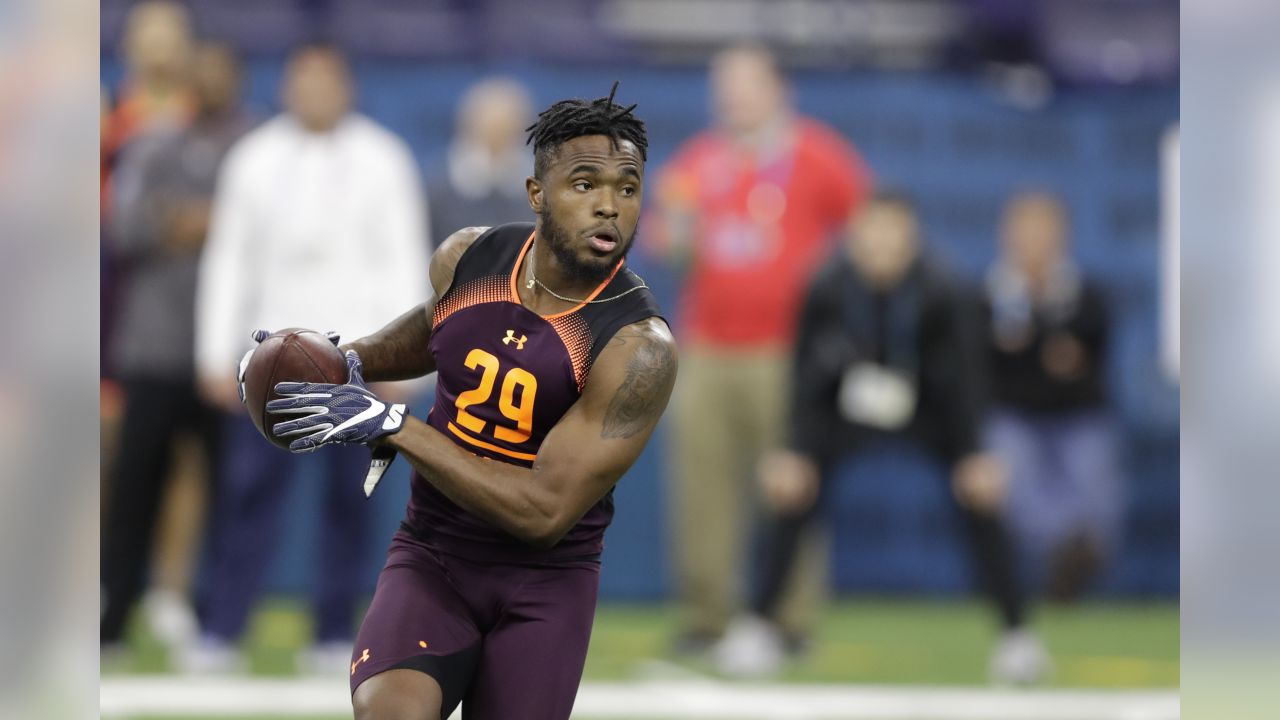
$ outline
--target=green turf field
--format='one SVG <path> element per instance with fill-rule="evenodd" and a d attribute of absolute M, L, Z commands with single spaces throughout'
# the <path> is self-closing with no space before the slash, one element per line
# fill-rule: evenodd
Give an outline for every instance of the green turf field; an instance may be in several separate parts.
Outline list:
<path fill-rule="evenodd" d="M 829 608 L 810 656 L 785 668 L 781 682 L 859 685 L 983 686 L 986 682 L 987 652 L 995 631 L 989 610 L 977 602 L 901 600 L 842 601 Z M 1041 607 L 1033 621 L 1055 660 L 1056 672 L 1048 686 L 1062 688 L 1176 688 L 1179 678 L 1179 618 L 1176 604 L 1166 603 L 1092 603 L 1071 607 Z M 652 679 L 656 677 L 710 675 L 712 670 L 705 662 L 673 659 L 666 652 L 676 623 L 673 609 L 666 606 L 605 604 L 598 611 L 584 679 L 587 683 Z M 303 607 L 292 601 L 268 602 L 252 621 L 246 642 L 253 674 L 265 677 L 294 676 L 294 653 L 309 637 L 309 624 Z M 103 665 L 104 677 L 168 672 L 166 650 L 138 622 L 131 633 L 133 656 Z M 237 720 L 282 720 L 278 717 L 236 713 Z M 180 720 L 175 717 L 151 715 L 122 718 L 118 720 Z M 231 716 L 182 716 L 181 720 L 228 720 Z M 307 716 L 307 720 L 349 720 L 349 715 Z M 635 720 L 645 720 L 642 707 L 637 707 Z"/>
<path fill-rule="evenodd" d="M 901 600 L 840 601 L 827 611 L 810 657 L 787 668 L 781 680 L 792 682 L 954 685 L 983 684 L 986 680 L 987 651 L 995 630 L 988 609 L 976 602 Z M 1176 687 L 1179 677 L 1179 633 L 1177 605 L 1166 603 L 1092 603 L 1071 607 L 1042 607 L 1034 616 L 1034 626 L 1047 644 L 1057 667 L 1051 686 L 1123 688 Z M 585 673 L 585 680 L 624 680 L 647 676 L 673 660 L 666 653 L 674 626 L 674 611 L 666 606 L 605 604 L 598 611 Z M 310 628 L 302 606 L 290 601 L 268 602 L 253 620 L 246 641 L 253 673 L 275 677 L 294 674 L 294 652 L 305 643 Z M 139 626 L 132 634 L 133 657 L 103 666 L 104 674 L 166 672 L 169 667 L 164 649 Z M 711 668 L 693 660 L 665 667 L 709 673 Z"/>

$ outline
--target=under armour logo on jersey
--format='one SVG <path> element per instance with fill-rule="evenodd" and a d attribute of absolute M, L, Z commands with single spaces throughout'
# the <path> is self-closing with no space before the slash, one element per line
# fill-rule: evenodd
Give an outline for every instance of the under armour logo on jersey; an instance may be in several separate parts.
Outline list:
<path fill-rule="evenodd" d="M 506 331 L 506 336 L 502 341 L 505 345 L 509 345 L 514 341 L 516 344 L 516 349 L 519 350 L 523 349 L 523 345 L 527 340 L 527 336 L 522 335 L 518 338 L 515 337 L 515 331 L 510 329 Z"/>

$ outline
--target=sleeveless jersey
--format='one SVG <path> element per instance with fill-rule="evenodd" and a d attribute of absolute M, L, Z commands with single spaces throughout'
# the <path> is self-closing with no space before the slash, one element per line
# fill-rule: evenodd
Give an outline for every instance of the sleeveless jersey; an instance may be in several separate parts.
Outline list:
<path fill-rule="evenodd" d="M 545 436 L 580 396 L 594 361 L 618 329 L 661 314 L 656 301 L 647 289 L 639 289 L 611 302 L 587 304 L 544 317 L 525 307 L 518 297 L 516 272 L 532 244 L 534 226 L 526 222 L 493 227 L 481 235 L 459 259 L 450 289 L 436 303 L 429 346 L 437 367 L 436 399 L 426 422 L 464 449 L 491 461 L 531 467 Z M 613 515 L 612 492 L 590 509 L 553 549 L 536 550 L 456 505 L 415 471 L 405 525 L 408 531 L 444 551 L 477 560 L 509 561 L 570 559 L 598 555 L 603 548 L 603 534 Z M 588 299 L 610 298 L 644 283 L 621 263 Z"/>

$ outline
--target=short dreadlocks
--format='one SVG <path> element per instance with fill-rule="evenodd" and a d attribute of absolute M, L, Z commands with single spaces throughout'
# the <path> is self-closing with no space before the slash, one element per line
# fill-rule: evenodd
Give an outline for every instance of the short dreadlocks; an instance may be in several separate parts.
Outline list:
<path fill-rule="evenodd" d="M 590 135 L 608 135 L 616 147 L 619 140 L 628 140 L 637 147 L 642 160 L 647 160 L 647 136 L 644 123 L 633 114 L 636 103 L 625 108 L 612 102 L 619 83 L 615 81 L 608 97 L 589 101 L 580 99 L 560 100 L 540 113 L 536 122 L 525 130 L 529 133 L 527 143 L 533 145 L 535 158 L 534 176 L 542 179 L 555 152 L 561 144 L 575 138 Z"/>

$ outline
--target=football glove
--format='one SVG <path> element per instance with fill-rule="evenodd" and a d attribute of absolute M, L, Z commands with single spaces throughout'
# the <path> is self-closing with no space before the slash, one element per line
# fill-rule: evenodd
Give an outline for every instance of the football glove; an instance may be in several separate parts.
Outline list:
<path fill-rule="evenodd" d="M 298 415 L 302 417 L 277 423 L 273 427 L 274 434 L 281 437 L 297 437 L 289 443 L 291 452 L 308 452 L 330 443 L 367 444 L 401 429 L 408 409 L 404 403 L 387 404 L 378 399 L 365 385 L 362 375 L 362 363 L 356 351 L 348 350 L 345 355 L 348 371 L 347 384 L 281 382 L 276 384 L 275 391 L 282 397 L 267 403 L 266 410 L 275 415 Z"/>

